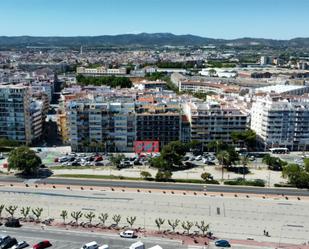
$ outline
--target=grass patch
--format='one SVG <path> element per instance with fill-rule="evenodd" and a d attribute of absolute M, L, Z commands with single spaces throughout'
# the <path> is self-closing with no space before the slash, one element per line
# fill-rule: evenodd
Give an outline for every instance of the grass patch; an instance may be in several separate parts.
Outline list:
<path fill-rule="evenodd" d="M 143 180 L 140 178 L 119 176 L 111 175 L 99 175 L 81 174 L 59 174 L 54 176 L 59 177 L 75 178 L 90 179 L 105 179 L 122 180 Z"/>
<path fill-rule="evenodd" d="M 57 174 L 59 175 L 55 175 L 55 177 L 63 177 L 72 178 L 91 179 L 96 179 L 123 180 L 127 180 L 140 181 L 144 180 L 149 181 L 154 181 L 154 179 L 153 178 L 143 179 L 145 178 L 133 177 L 118 176 L 112 175 L 99 175 L 81 174 Z M 196 179 L 172 179 L 168 181 L 165 182 L 184 183 L 204 184 L 219 184 L 219 182 L 215 180 L 210 180 L 206 182 L 202 180 Z"/>
<path fill-rule="evenodd" d="M 102 167 L 94 166 L 53 166 L 49 168 L 52 170 L 66 170 L 64 169 L 71 170 L 87 169 L 103 169 Z"/>
<path fill-rule="evenodd" d="M 238 179 L 224 181 L 224 184 L 227 185 L 237 185 L 252 186 L 265 187 L 265 181 L 260 179 L 250 180 L 246 180 L 242 178 L 236 178 Z"/>

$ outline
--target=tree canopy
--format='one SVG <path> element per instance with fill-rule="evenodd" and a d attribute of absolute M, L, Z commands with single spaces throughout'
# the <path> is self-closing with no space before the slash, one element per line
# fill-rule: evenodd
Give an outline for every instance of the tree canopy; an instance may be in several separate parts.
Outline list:
<path fill-rule="evenodd" d="M 305 167 L 303 167 L 297 164 L 289 164 L 283 167 L 282 175 L 287 178 L 288 178 L 289 183 L 297 187 L 298 188 L 305 188 L 309 189 L 309 167 L 306 167 L 309 165 L 305 163 Z"/>
<path fill-rule="evenodd" d="M 249 149 L 254 148 L 254 147 L 256 143 L 256 134 L 253 130 L 249 129 L 248 130 L 240 132 L 239 131 L 235 131 L 231 133 L 231 137 L 235 144 L 236 143 L 243 142 L 246 146 Z"/>
<path fill-rule="evenodd" d="M 126 77 L 105 76 L 99 77 L 86 77 L 80 74 L 76 76 L 76 78 L 77 82 L 81 85 L 92 85 L 97 86 L 106 85 L 114 88 L 118 87 L 123 88 L 130 88 L 132 87 L 132 83 L 130 79 Z"/>
<path fill-rule="evenodd" d="M 11 151 L 8 158 L 9 168 L 23 171 L 23 173 L 27 175 L 35 173 L 36 171 L 39 167 L 41 163 L 41 159 L 37 156 L 33 150 L 26 146 L 21 146 Z"/>

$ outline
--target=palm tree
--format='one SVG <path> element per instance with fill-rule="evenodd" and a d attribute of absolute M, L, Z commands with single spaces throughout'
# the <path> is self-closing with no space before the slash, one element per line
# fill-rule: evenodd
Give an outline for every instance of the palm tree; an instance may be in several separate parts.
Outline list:
<path fill-rule="evenodd" d="M 246 156 L 242 156 L 240 157 L 240 161 L 243 167 L 243 179 L 245 179 L 245 169 L 249 162 L 249 158 L 246 154 Z"/>
<path fill-rule="evenodd" d="M 224 167 L 225 167 L 229 166 L 230 162 L 230 153 L 229 155 L 228 151 L 224 150 L 222 151 L 221 151 L 217 154 L 217 158 L 222 167 L 222 182 L 224 178 Z"/>

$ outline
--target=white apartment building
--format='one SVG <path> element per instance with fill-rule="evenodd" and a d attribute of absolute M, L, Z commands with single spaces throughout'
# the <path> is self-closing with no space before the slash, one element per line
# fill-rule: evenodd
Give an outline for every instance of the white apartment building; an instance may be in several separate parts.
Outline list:
<path fill-rule="evenodd" d="M 202 142 L 204 146 L 213 141 L 218 140 L 228 143 L 232 143 L 231 134 L 234 131 L 245 131 L 247 127 L 247 121 L 248 115 L 242 112 L 237 108 L 227 104 L 221 104 L 217 102 L 190 102 L 183 104 L 183 110 L 189 121 L 191 128 L 191 140 L 196 140 Z"/>
<path fill-rule="evenodd" d="M 126 67 L 125 69 L 124 67 L 118 68 L 109 68 L 103 67 L 93 68 L 77 67 L 77 71 L 76 69 L 77 74 L 82 74 L 86 76 L 95 76 L 112 75 L 126 75 L 127 73 Z"/>
<path fill-rule="evenodd" d="M 251 113 L 251 129 L 255 131 L 260 139 L 265 148 L 265 149 L 277 147 L 285 147 L 291 150 L 298 150 L 309 149 L 309 99 L 301 98 L 285 99 L 278 97 L 273 98 L 269 97 L 261 97 L 256 99 L 252 106 Z"/>
<path fill-rule="evenodd" d="M 39 138 L 42 134 L 42 104 L 36 101 L 32 101 L 30 93 L 28 86 L 20 85 L 0 85 L 0 138 L 5 138 L 10 140 L 14 140 L 26 144 L 30 144 Z"/>

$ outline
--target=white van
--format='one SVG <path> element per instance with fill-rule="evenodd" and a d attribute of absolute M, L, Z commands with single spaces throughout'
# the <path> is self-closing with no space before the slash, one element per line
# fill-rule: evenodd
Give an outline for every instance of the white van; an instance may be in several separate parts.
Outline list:
<path fill-rule="evenodd" d="M 96 241 L 91 241 L 93 242 L 90 242 L 86 244 L 82 247 L 80 248 L 83 249 L 98 249 L 99 247 Z"/>
<path fill-rule="evenodd" d="M 125 230 L 127 231 L 124 231 L 120 233 L 120 237 L 127 238 L 134 238 L 135 236 L 135 235 L 134 231 L 130 230 Z"/>

